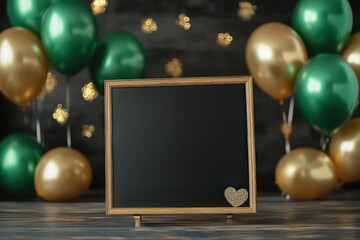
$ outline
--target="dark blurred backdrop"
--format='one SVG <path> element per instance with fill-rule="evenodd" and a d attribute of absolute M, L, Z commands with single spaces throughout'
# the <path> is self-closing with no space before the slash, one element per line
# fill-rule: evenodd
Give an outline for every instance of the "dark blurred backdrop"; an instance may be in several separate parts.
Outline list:
<path fill-rule="evenodd" d="M 148 55 L 148 66 L 147 77 L 167 77 L 163 66 L 173 58 L 178 58 L 182 62 L 184 77 L 197 76 L 240 76 L 249 74 L 245 62 L 245 48 L 247 40 L 253 30 L 264 23 L 275 21 L 291 25 L 292 12 L 297 0 L 250 1 L 257 6 L 256 15 L 248 23 L 237 16 L 239 0 L 184 0 L 180 1 L 172 0 L 109 0 L 109 4 L 105 13 L 96 17 L 99 30 L 101 36 L 114 31 L 126 30 L 137 36 L 144 45 Z M 94 175 L 92 189 L 104 189 L 104 104 L 103 97 L 98 97 L 94 102 L 86 102 L 81 95 L 81 89 L 84 84 L 90 81 L 89 72 L 85 70 L 71 78 L 71 126 L 73 141 L 72 147 L 79 150 L 87 156 L 93 167 Z M 277 162 L 285 152 L 283 137 L 280 132 L 281 116 L 281 109 L 277 101 L 268 97 L 255 86 L 255 117 L 258 191 L 277 191 L 274 181 L 274 170 Z M 46 150 L 61 146 L 66 146 L 66 127 L 58 125 L 51 115 L 59 102 L 65 105 L 65 77 L 54 70 L 58 83 L 54 91 L 45 98 L 40 116 L 43 133 L 43 139 Z M 34 106 L 30 106 L 25 112 L 0 95 L 0 140 L 13 132 L 29 132 L 35 134 L 35 121 Z M 320 136 L 307 125 L 295 105 L 294 130 L 292 137 L 292 147 L 311 147 L 320 148 Z M 0 0 L 0 32 L 11 26 L 6 11 L 6 0 Z M 158 30 L 151 34 L 144 34 L 141 30 L 141 21 L 146 18 L 152 18 L 157 22 Z M 360 30 L 360 1 L 350 0 L 354 17 L 353 33 Z M 228 32 L 235 38 L 229 47 L 224 48 L 216 44 L 216 37 L 219 32 Z M 190 16 L 191 29 L 186 31 L 175 24 L 178 15 L 183 12 Z M 93 124 L 96 128 L 92 138 L 85 138 L 81 134 L 83 124 Z M 356 183 L 343 186 L 348 189 L 358 188 L 360 184 Z M 360 115 L 358 109 L 355 115 Z"/>

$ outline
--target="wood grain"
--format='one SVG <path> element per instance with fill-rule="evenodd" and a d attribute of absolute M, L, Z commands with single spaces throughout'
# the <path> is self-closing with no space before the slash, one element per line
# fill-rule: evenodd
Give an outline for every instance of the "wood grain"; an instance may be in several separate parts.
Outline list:
<path fill-rule="evenodd" d="M 360 239 L 360 192 L 352 193 L 341 191 L 321 201 L 287 201 L 278 194 L 270 196 L 258 197 L 258 214 L 233 215 L 231 224 L 227 223 L 226 215 L 182 215 L 168 216 L 164 215 L 150 216 L 143 216 L 140 229 L 134 229 L 134 218 L 130 216 L 104 216 L 105 205 L 102 198 L 92 202 L 48 203 L 40 201 L 28 202 L 0 202 L 0 239 L 28 239 L 32 240 L 45 239 L 167 239 L 255 239 L 259 240 L 286 239 L 342 239 L 351 240 Z"/>

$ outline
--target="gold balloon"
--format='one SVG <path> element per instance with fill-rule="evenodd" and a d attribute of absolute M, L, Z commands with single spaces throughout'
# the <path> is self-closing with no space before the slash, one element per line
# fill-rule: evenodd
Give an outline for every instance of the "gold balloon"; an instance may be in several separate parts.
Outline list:
<path fill-rule="evenodd" d="M 7 29 L 0 34 L 0 88 L 5 96 L 10 100 L 16 104 L 24 107 L 35 99 L 41 91 L 46 79 L 48 70 L 48 61 L 39 38 L 31 32 L 22 28 L 17 27 Z"/>
<path fill-rule="evenodd" d="M 67 201 L 75 199 L 86 191 L 91 183 L 92 175 L 92 169 L 86 157 L 78 151 L 71 148 L 60 147 L 49 151 L 42 157 L 35 171 L 35 188 L 39 197 L 47 201 Z"/>
<path fill-rule="evenodd" d="M 360 32 L 354 34 L 349 40 L 347 44 L 344 48 L 341 55 L 351 66 L 356 74 L 359 85 L 359 93 L 360 91 Z M 360 99 L 360 94 L 359 97 Z"/>
<path fill-rule="evenodd" d="M 299 71 L 308 59 L 307 52 L 304 43 L 296 32 L 286 25 L 279 23 L 268 23 L 259 27 L 251 34 L 246 47 L 246 59 L 247 65 L 257 84 L 262 90 L 272 97 L 281 100 L 293 95 L 296 77 Z"/>
<path fill-rule="evenodd" d="M 335 167 L 329 156 L 319 150 L 308 148 L 300 148 L 290 152 L 282 157 L 277 165 L 275 175 L 276 183 L 281 190 L 296 199 L 301 200 L 308 200 L 320 198 L 326 195 L 336 188 L 339 184 Z"/>
<path fill-rule="evenodd" d="M 352 182 L 360 180 L 360 118 L 356 118 L 347 122 L 338 132 L 334 134 L 330 144 L 330 155 L 337 169 L 340 179 L 344 182 Z"/>

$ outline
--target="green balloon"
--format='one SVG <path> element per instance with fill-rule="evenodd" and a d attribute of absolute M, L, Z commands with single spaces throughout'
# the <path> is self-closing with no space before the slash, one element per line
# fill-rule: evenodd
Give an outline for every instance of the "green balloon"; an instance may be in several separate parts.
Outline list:
<path fill-rule="evenodd" d="M 39 36 L 40 34 L 40 30 L 41 20 L 47 8 L 58 0 L 7 0 L 7 13 L 10 21 L 13 26 L 17 26 L 25 28 L 31 31 Z"/>
<path fill-rule="evenodd" d="M 146 68 L 146 55 L 142 44 L 136 37 L 129 33 L 125 32 L 115 32 L 108 35 L 99 43 L 94 56 L 90 64 L 89 69 L 90 75 L 98 91 L 102 94 L 104 94 L 104 80 L 123 79 L 131 79 L 142 78 L 145 76 Z"/>
<path fill-rule="evenodd" d="M 5 194 L 14 197 L 27 197 L 35 194 L 34 183 L 34 175 L 35 169 L 40 159 L 44 152 L 42 147 L 36 141 L 32 136 L 24 134 L 13 134 L 3 140 L 0 145 L 0 185 Z"/>
<path fill-rule="evenodd" d="M 339 53 L 344 46 L 351 32 L 352 28 L 353 17 L 351 7 L 348 0 L 299 0 L 296 5 L 293 16 L 293 28 L 297 31 L 304 41 L 310 56 L 313 56 L 320 53 Z"/>
<path fill-rule="evenodd" d="M 321 134 L 326 136 L 330 135 L 350 118 L 356 106 L 358 98 L 358 84 L 356 76 L 350 65 L 339 56 L 335 54 L 320 54 L 311 59 L 301 70 L 297 77 L 296 84 L 296 100 L 301 112 L 310 125 Z"/>
<path fill-rule="evenodd" d="M 53 4 L 45 13 L 42 20 L 41 29 L 41 37 L 45 51 L 51 62 L 58 70 L 68 76 L 74 75 L 87 66 L 96 48 L 97 34 L 97 27 L 95 19 L 90 10 L 81 0 L 63 0 Z"/>

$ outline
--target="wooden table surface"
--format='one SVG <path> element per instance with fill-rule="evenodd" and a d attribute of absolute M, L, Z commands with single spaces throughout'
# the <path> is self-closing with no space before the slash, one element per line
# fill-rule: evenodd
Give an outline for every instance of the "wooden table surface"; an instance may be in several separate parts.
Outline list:
<path fill-rule="evenodd" d="M 253 215 L 240 215 L 234 216 L 233 224 L 227 224 L 224 215 L 178 216 L 145 216 L 140 228 L 134 228 L 134 221 L 132 216 L 114 217 L 105 216 L 104 210 L 105 205 L 102 199 L 95 202 L 49 203 L 40 201 L 20 202 L 0 202 L 0 239 L 241 239 L 334 239 L 351 240 L 360 239 L 360 194 L 345 193 L 320 201 L 309 201 L 305 202 L 287 201 L 281 196 L 266 196 L 258 198 L 258 213 Z"/>

